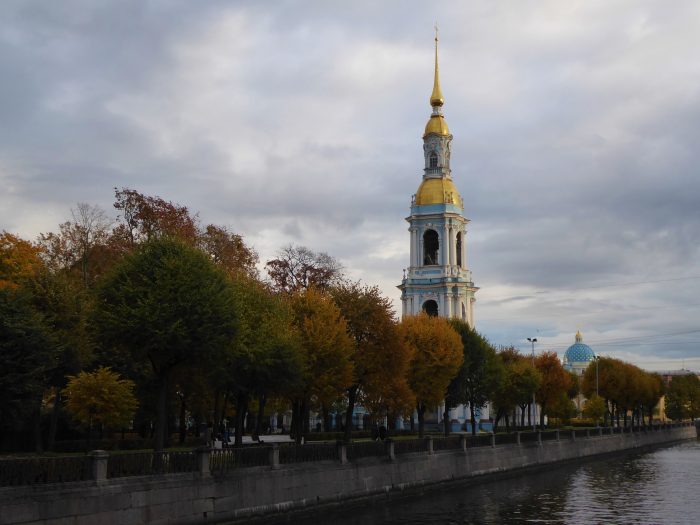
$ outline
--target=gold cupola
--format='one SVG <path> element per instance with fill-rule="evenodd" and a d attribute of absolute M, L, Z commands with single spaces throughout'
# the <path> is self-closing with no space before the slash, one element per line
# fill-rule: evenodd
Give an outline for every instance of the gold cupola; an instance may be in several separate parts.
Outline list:
<path fill-rule="evenodd" d="M 435 134 L 445 136 L 450 134 L 447 124 L 441 110 L 444 103 L 444 98 L 441 91 L 439 79 L 438 52 L 438 37 L 436 28 L 435 45 L 434 80 L 433 88 L 430 99 L 430 103 L 433 109 L 432 114 L 425 128 L 424 137 L 430 134 Z"/>

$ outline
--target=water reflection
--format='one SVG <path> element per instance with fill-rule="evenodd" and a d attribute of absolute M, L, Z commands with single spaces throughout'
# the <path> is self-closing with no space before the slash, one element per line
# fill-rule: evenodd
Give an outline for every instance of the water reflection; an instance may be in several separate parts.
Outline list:
<path fill-rule="evenodd" d="M 440 524 L 464 524 L 483 525 L 506 524 L 650 524 L 681 525 L 698 523 L 696 516 L 700 494 L 700 442 L 693 441 L 648 453 L 561 467 L 516 478 L 487 482 L 472 482 L 417 494 L 413 493 L 409 498 L 365 504 L 361 506 L 323 512 L 301 518 L 297 516 L 269 521 L 273 523 L 288 523 L 311 522 L 315 525 Z"/>

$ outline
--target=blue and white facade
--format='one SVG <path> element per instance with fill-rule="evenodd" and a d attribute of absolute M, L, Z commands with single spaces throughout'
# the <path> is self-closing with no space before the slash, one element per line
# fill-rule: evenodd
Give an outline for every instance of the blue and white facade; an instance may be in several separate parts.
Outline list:
<path fill-rule="evenodd" d="M 563 361 L 563 365 L 566 370 L 573 372 L 579 375 L 583 374 L 591 362 L 592 362 L 596 359 L 596 355 L 589 345 L 583 343 L 581 331 L 577 331 L 574 344 L 567 348 Z"/>
<path fill-rule="evenodd" d="M 433 92 L 431 99 L 432 112 L 423 136 L 424 167 L 421 185 L 411 201 L 410 216 L 405 219 L 409 222 L 410 242 L 410 265 L 404 272 L 404 278 L 398 287 L 401 291 L 402 315 L 416 315 L 423 311 L 431 315 L 452 318 L 459 318 L 474 326 L 474 295 L 477 290 L 467 265 L 466 228 L 469 221 L 464 215 L 464 203 L 452 180 L 450 165 L 452 136 L 442 113 L 443 98 L 440 90 L 437 63 L 437 42 L 436 38 L 435 76 Z"/>

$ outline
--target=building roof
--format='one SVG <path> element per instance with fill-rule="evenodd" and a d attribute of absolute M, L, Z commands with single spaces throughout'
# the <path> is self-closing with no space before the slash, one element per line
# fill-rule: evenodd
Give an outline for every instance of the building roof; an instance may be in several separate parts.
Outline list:
<path fill-rule="evenodd" d="M 582 336 L 579 330 L 576 332 L 575 343 L 568 348 L 565 353 L 565 361 L 568 363 L 581 363 L 590 362 L 595 359 L 595 354 L 591 348 L 591 347 L 582 342 Z"/>

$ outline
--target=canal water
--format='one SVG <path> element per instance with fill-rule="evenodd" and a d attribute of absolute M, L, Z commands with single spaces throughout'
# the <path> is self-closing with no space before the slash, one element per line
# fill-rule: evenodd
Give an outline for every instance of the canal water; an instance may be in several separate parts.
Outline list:
<path fill-rule="evenodd" d="M 405 498 L 375 501 L 358 506 L 272 520 L 267 523 L 300 523 L 316 525 L 441 524 L 471 524 L 478 525 L 513 524 L 641 524 L 690 525 L 700 524 L 700 441 L 689 441 L 642 454 L 625 454 L 618 457 L 566 465 L 541 472 L 524 474 L 517 477 L 492 481 L 473 481 L 413 494 Z"/>

